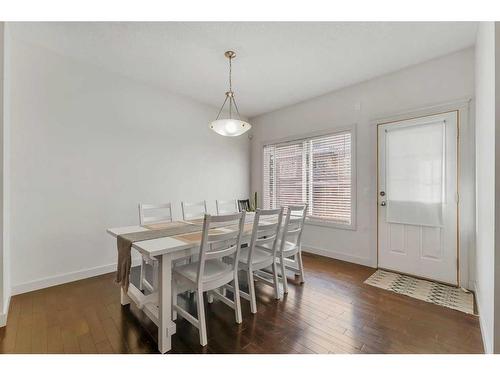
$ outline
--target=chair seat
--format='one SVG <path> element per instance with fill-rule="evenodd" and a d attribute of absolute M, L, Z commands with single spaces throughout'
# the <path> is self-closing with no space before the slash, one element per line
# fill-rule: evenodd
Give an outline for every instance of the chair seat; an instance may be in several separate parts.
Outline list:
<path fill-rule="evenodd" d="M 285 254 L 292 252 L 295 252 L 298 248 L 296 244 L 288 241 L 286 241 L 285 244 L 283 251 L 284 255 Z M 258 246 L 269 250 L 272 250 L 272 244 L 264 244 L 260 246 Z M 281 241 L 279 240 L 278 241 L 277 248 L 278 250 L 277 252 L 279 255 L 281 246 Z"/>
<path fill-rule="evenodd" d="M 271 252 L 262 249 L 256 248 L 254 248 L 254 250 L 252 254 L 252 264 L 260 264 L 270 260 L 271 264 L 273 260 L 273 256 Z M 241 263 L 247 265 L 248 263 L 248 257 L 249 249 L 248 247 L 240 250 L 239 261 Z"/>
<path fill-rule="evenodd" d="M 204 272 L 202 280 L 203 282 L 207 282 L 218 279 L 223 276 L 228 274 L 232 272 L 232 266 L 223 262 L 219 260 L 207 260 L 205 264 Z M 175 267 L 173 271 L 174 271 L 174 276 L 178 274 L 186 278 L 194 283 L 196 281 L 199 263 L 197 262 L 193 262 L 188 264 Z"/>

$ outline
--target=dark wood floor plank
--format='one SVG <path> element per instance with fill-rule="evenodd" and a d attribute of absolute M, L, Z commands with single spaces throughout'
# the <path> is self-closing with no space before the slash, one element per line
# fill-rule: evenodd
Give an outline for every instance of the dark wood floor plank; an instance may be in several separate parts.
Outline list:
<path fill-rule="evenodd" d="M 78 340 L 80 351 L 81 353 L 86 354 L 95 354 L 99 353 L 96 346 L 90 333 L 86 333 L 86 334 L 78 336 Z"/>
<path fill-rule="evenodd" d="M 80 353 L 80 347 L 78 341 L 77 334 L 76 336 L 75 332 L 70 329 L 66 328 L 62 328 L 61 331 L 61 336 L 63 344 L 64 352 L 64 353 L 69 354 L 76 354 Z"/>
<path fill-rule="evenodd" d="M 101 321 L 108 340 L 115 353 L 120 353 L 124 354 L 129 353 L 129 349 L 120 333 L 116 327 L 114 322 L 113 322 L 112 318 L 108 317 Z"/>
<path fill-rule="evenodd" d="M 61 333 L 61 329 L 59 325 L 52 325 L 47 328 L 47 352 L 53 354 L 60 353 L 64 353 L 64 346 Z"/>
<path fill-rule="evenodd" d="M 21 303 L 21 309 L 19 314 L 17 331 L 14 351 L 17 353 L 21 353 L 26 354 L 31 353 L 32 345 L 33 312 L 33 301 L 32 297 L 26 294 L 22 296 L 20 303 Z"/>
<path fill-rule="evenodd" d="M 47 332 L 47 327 L 46 314 L 44 310 L 40 310 L 36 309 L 33 314 L 32 339 L 32 353 L 38 353 L 40 354 L 47 353 L 48 348 L 47 345 L 48 341 Z"/>
<path fill-rule="evenodd" d="M 15 353 L 15 348 L 18 326 L 21 305 L 19 299 L 12 299 L 10 305 L 8 317 L 7 325 L 1 328 L 0 329 L 0 353 Z"/>
<path fill-rule="evenodd" d="M 111 345 L 107 339 L 96 344 L 96 346 L 98 353 L 103 354 L 113 354 L 115 353 Z"/>
<path fill-rule="evenodd" d="M 270 353 L 274 354 L 291 353 L 482 353 L 483 349 L 478 317 L 431 304 L 364 284 L 365 280 L 375 271 L 371 268 L 308 254 L 304 254 L 307 282 L 301 286 L 297 279 L 289 278 L 290 293 L 279 301 L 274 299 L 273 289 L 266 285 L 256 282 L 258 314 L 251 314 L 248 301 L 242 300 L 243 323 L 236 324 L 233 310 L 218 301 L 210 305 L 205 301 L 208 337 L 208 344 L 205 348 L 199 345 L 198 331 L 182 318 L 177 321 L 176 335 L 172 338 L 172 353 Z M 12 297 L 7 326 L 0 329 L 0 353 L 157 353 L 157 331 L 155 325 L 135 306 L 120 306 L 119 288 L 113 282 L 112 273 Z M 179 298 L 179 303 L 190 312 L 196 312 L 195 300 L 186 295 Z M 242 290 L 248 288 L 241 277 Z"/>

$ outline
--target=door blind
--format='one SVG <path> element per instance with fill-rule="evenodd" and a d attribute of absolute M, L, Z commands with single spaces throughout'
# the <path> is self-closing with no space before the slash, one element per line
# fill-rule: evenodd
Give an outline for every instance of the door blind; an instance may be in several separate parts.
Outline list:
<path fill-rule="evenodd" d="M 265 208 L 275 208 L 297 204 L 308 203 L 308 217 L 348 225 L 352 224 L 352 210 L 351 131 L 346 131 L 323 136 L 303 139 L 291 142 L 272 144 L 264 146 L 263 180 L 264 184 L 263 201 Z"/>

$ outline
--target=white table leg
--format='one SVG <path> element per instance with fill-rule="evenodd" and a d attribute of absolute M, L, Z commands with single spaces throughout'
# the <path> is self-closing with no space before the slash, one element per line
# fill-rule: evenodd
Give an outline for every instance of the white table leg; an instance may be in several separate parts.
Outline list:
<path fill-rule="evenodd" d="M 171 350 L 171 337 L 175 332 L 176 328 L 175 324 L 172 320 L 172 299 L 171 295 L 172 289 L 171 290 L 172 276 L 172 263 L 171 254 L 163 254 L 159 259 L 159 281 L 158 285 L 159 303 L 159 315 L 158 338 L 158 349 L 162 354 Z"/>
<path fill-rule="evenodd" d="M 131 303 L 131 300 L 127 293 L 125 292 L 124 291 L 122 287 L 120 287 L 120 294 L 121 292 L 120 299 L 121 305 L 123 306 L 127 305 Z"/>

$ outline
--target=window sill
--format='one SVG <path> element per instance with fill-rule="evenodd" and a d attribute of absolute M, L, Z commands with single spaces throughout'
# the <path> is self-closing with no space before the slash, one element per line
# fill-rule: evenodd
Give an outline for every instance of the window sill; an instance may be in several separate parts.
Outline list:
<path fill-rule="evenodd" d="M 342 224 L 332 221 L 324 219 L 312 218 L 307 217 L 305 223 L 307 225 L 311 225 L 338 229 L 351 230 L 356 230 L 356 227 L 354 223 L 350 224 Z"/>

